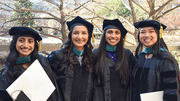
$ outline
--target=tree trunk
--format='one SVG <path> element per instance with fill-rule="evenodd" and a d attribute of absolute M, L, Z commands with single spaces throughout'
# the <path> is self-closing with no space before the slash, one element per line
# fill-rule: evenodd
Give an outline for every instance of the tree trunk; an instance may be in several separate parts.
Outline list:
<path fill-rule="evenodd" d="M 148 0 L 150 1 L 147 0 L 147 1 L 149 5 L 150 10 L 149 17 L 150 19 L 150 16 L 153 20 L 155 16 L 153 15 L 155 11 L 154 6 L 155 8 L 155 0 Z"/>
<path fill-rule="evenodd" d="M 62 24 L 61 22 L 61 27 L 62 39 L 63 44 L 66 40 L 67 38 L 66 29 L 65 31 L 66 27 L 65 20 Z"/>
<path fill-rule="evenodd" d="M 60 20 L 61 28 L 62 40 L 63 44 L 65 42 L 67 38 L 66 31 L 66 26 L 65 21 L 66 23 L 65 18 L 65 17 L 63 9 L 64 8 L 63 1 L 65 0 L 61 0 L 60 9 L 61 19 Z"/>
<path fill-rule="evenodd" d="M 134 24 L 137 20 L 136 21 L 136 16 L 133 5 L 131 0 L 127 0 L 129 1 L 129 5 L 131 9 L 131 13 L 133 21 Z M 136 29 L 134 35 L 136 42 L 137 44 L 138 42 L 138 33 Z"/>

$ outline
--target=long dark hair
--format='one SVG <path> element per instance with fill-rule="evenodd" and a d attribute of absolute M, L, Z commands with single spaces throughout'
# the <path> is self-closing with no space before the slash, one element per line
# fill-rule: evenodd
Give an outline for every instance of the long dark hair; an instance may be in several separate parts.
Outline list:
<path fill-rule="evenodd" d="M 62 62 L 67 63 L 68 63 L 68 67 L 71 68 L 73 68 L 73 65 L 75 61 L 73 50 L 74 45 L 72 41 L 72 35 L 73 27 L 71 31 L 70 29 L 70 32 L 69 32 L 67 41 L 63 44 L 62 49 L 63 47 L 63 51 L 65 55 L 64 57 L 64 61 Z M 93 47 L 91 43 L 91 37 L 89 36 L 88 40 L 84 47 L 84 53 L 83 58 L 82 60 L 85 65 L 86 65 L 86 69 L 90 71 L 91 73 L 92 69 L 92 68 L 94 64 L 92 52 Z M 65 66 L 61 66 L 64 67 L 61 69 L 65 68 Z"/>
<path fill-rule="evenodd" d="M 14 35 L 12 42 L 11 40 L 10 48 L 10 52 L 7 57 L 6 62 L 7 69 L 6 73 L 8 77 L 9 76 L 10 79 L 15 80 L 16 80 L 20 73 L 18 66 L 16 66 L 16 62 L 15 64 L 17 58 L 19 57 L 19 53 L 16 48 L 16 43 L 19 37 L 15 36 Z M 38 50 L 38 44 L 35 40 L 35 47 L 32 53 L 31 54 L 31 63 L 34 62 L 35 59 L 39 59 Z M 12 83 L 14 81 L 8 81 L 8 83 Z"/>
<path fill-rule="evenodd" d="M 116 72 L 118 73 L 121 80 L 121 84 L 126 85 L 128 84 L 129 80 L 129 71 L 128 64 L 125 54 L 125 50 L 123 46 L 123 37 L 121 37 L 120 42 L 115 46 L 117 46 L 116 51 L 116 61 L 117 59 L 116 66 Z M 106 62 L 105 60 L 106 58 L 106 46 L 107 42 L 105 38 L 106 32 L 108 30 L 105 30 L 102 36 L 98 50 L 97 55 L 98 58 L 96 64 L 96 75 L 97 73 L 99 83 L 102 83 L 103 81 L 103 71 L 104 67 L 103 67 Z"/>
<path fill-rule="evenodd" d="M 159 38 L 159 29 L 158 29 L 155 27 L 153 27 L 156 33 L 158 38 L 157 41 L 152 47 L 153 56 L 154 56 L 161 59 L 167 58 L 171 60 L 172 61 L 174 61 L 172 54 L 170 53 L 166 44 L 163 39 L 164 38 Z M 139 58 L 138 54 L 142 51 L 143 47 L 143 45 L 140 41 L 139 37 L 140 33 L 140 30 L 138 33 L 138 41 L 139 43 L 136 49 L 135 55 L 139 60 Z M 168 52 L 164 52 L 159 49 L 161 48 L 165 48 Z"/>

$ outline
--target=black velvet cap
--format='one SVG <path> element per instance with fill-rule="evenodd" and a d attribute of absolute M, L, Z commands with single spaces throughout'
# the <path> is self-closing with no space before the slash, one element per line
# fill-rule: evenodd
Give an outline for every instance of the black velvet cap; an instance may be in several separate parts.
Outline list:
<path fill-rule="evenodd" d="M 89 33 L 90 38 L 92 35 L 93 30 L 94 26 L 89 22 L 79 16 L 77 16 L 77 17 L 70 21 L 66 22 L 66 23 L 68 27 L 69 32 L 71 30 L 73 30 L 71 29 L 78 25 L 82 25 L 86 27 Z"/>
<path fill-rule="evenodd" d="M 38 34 L 39 33 L 34 30 L 28 27 L 12 27 L 9 31 L 9 35 L 14 36 L 29 36 L 34 38 L 35 40 L 40 41 L 42 40 L 41 36 Z"/>
<path fill-rule="evenodd" d="M 124 37 L 127 33 L 127 31 L 120 21 L 117 19 L 109 20 L 105 19 L 103 22 L 103 30 L 111 28 L 117 28 L 121 31 L 121 35 L 123 36 L 124 39 Z M 114 26 L 116 27 L 113 27 Z"/>
<path fill-rule="evenodd" d="M 159 21 L 154 20 L 146 19 L 148 20 L 144 20 L 134 23 L 134 25 L 138 30 L 138 28 L 149 27 L 154 27 L 158 29 L 160 29 L 160 25 L 163 27 L 163 31 L 166 27 L 165 25 L 158 22 Z"/>

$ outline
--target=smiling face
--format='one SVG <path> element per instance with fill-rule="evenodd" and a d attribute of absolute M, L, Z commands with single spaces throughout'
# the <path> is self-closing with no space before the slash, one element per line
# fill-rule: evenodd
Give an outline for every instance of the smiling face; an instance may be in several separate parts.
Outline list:
<path fill-rule="evenodd" d="M 158 39 L 157 34 L 154 28 L 152 27 L 142 27 L 144 28 L 140 28 L 140 33 L 139 38 L 141 43 L 146 47 L 151 47 L 156 43 Z"/>
<path fill-rule="evenodd" d="M 25 57 L 29 56 L 34 49 L 35 45 L 35 41 L 34 38 L 25 36 L 22 36 L 18 38 L 16 44 L 16 48 L 19 53 L 20 58 L 21 57 Z"/>
<path fill-rule="evenodd" d="M 111 28 L 109 29 L 107 29 L 105 34 L 105 38 L 108 44 L 114 46 L 116 46 L 119 42 L 121 38 L 121 34 L 120 30 Z"/>
<path fill-rule="evenodd" d="M 72 41 L 76 49 L 80 50 L 80 51 L 84 49 L 84 45 L 87 43 L 88 39 L 89 36 L 88 31 L 86 27 L 82 25 L 78 25 L 74 27 L 72 33 Z"/>

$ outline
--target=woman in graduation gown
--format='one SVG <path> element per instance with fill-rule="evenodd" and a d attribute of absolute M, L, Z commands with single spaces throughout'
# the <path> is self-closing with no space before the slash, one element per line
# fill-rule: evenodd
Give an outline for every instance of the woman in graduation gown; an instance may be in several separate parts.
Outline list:
<path fill-rule="evenodd" d="M 133 71 L 134 83 L 134 94 L 133 101 L 141 101 L 140 98 L 140 94 L 142 93 L 146 93 L 159 91 L 163 91 L 163 101 L 179 101 L 180 99 L 178 99 L 179 93 L 179 89 L 178 78 L 179 72 L 178 65 L 175 59 L 168 50 L 168 49 L 162 37 L 162 32 L 166 27 L 166 26 L 154 20 L 148 20 L 150 19 L 146 20 L 145 20 L 134 23 L 134 26 L 139 30 L 138 39 L 139 44 L 136 50 L 136 56 L 138 60 L 138 64 L 137 65 Z M 145 49 L 142 51 L 143 47 Z"/>
<path fill-rule="evenodd" d="M 70 32 L 69 32 L 67 41 L 65 43 L 62 48 L 62 49 L 55 51 L 52 52 L 48 57 L 50 64 L 57 77 L 56 77 L 59 88 L 59 92 L 61 92 L 61 95 L 62 101 L 92 101 L 92 91 L 93 87 L 92 76 L 92 68 L 94 64 L 93 62 L 92 51 L 93 48 L 91 42 L 92 33 L 93 29 L 93 25 L 89 22 L 82 18 L 78 16 L 77 17 L 70 21 L 66 23 Z"/>
<path fill-rule="evenodd" d="M 56 81 L 55 81 L 49 64 L 47 58 L 43 56 L 38 54 L 38 41 L 41 41 L 42 39 L 40 35 L 34 30 L 28 27 L 13 27 L 9 30 L 9 34 L 14 37 L 13 38 L 10 45 L 10 52 L 7 58 L 5 67 L 1 73 L 0 78 L 0 90 L 5 90 L 29 67 L 37 58 L 38 60 L 49 77 L 54 84 L 56 85 Z M 55 90 L 49 98 L 48 101 L 59 101 L 58 98 L 58 94 L 56 90 Z M 17 99 L 17 101 L 21 101 L 23 99 Z M 22 95 L 20 98 L 24 98 Z M 31 75 L 33 75 L 32 73 Z"/>
<path fill-rule="evenodd" d="M 131 68 L 133 67 L 134 63 L 134 58 L 133 53 L 129 50 L 124 48 L 123 43 L 123 39 L 125 40 L 124 38 L 127 33 L 127 31 L 122 24 L 118 19 L 113 19 L 115 20 L 104 20 L 103 23 L 103 29 L 104 33 L 103 33 L 99 47 L 97 49 L 93 50 L 93 53 L 95 57 L 96 64 L 95 69 L 96 75 L 94 83 L 94 101 L 131 101 Z"/>

